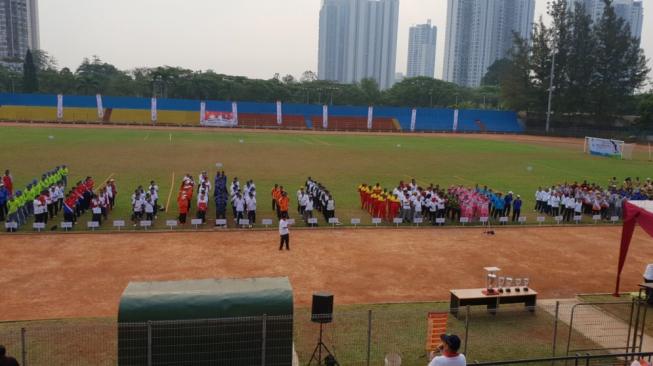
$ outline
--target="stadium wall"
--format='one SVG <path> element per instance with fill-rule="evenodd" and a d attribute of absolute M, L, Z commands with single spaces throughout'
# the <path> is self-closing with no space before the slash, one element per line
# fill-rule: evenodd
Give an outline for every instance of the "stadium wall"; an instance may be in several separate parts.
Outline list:
<path fill-rule="evenodd" d="M 104 119 L 100 120 L 97 115 L 96 96 L 72 96 L 64 95 L 63 100 L 63 122 L 81 122 L 128 123 L 151 124 L 151 99 L 145 98 L 103 96 Z M 39 121 L 57 121 L 57 96 L 40 94 L 18 94 L 0 93 L 0 120 Z M 519 133 L 525 132 L 518 121 L 516 113 L 511 111 L 479 110 L 459 110 L 457 132 L 486 132 Z M 157 100 L 157 123 L 193 126 L 199 125 L 200 115 L 200 100 L 171 99 L 163 98 Z M 454 109 L 418 108 L 416 112 L 416 122 L 415 131 L 424 132 L 438 131 L 453 132 L 455 113 Z M 410 131 L 412 108 L 386 107 L 374 107 L 374 118 L 392 118 L 402 131 Z M 282 104 L 283 115 L 305 116 L 306 128 L 314 128 L 310 122 L 313 118 L 322 116 L 322 106 L 306 104 Z M 276 103 L 238 102 L 238 113 L 276 115 Z M 329 116 L 367 118 L 368 106 L 329 106 Z M 206 111 L 231 111 L 231 101 L 206 101 Z"/>

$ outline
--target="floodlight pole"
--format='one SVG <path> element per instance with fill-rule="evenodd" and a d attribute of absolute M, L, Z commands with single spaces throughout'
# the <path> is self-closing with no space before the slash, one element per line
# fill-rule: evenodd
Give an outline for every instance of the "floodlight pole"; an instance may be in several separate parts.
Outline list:
<path fill-rule="evenodd" d="M 548 100 L 547 115 L 546 122 L 545 131 L 548 135 L 550 128 L 550 121 L 552 104 L 552 100 L 554 88 L 555 66 L 556 48 L 558 44 L 554 44 L 552 50 L 552 60 L 551 65 L 550 82 L 548 92 Z M 557 43 L 557 39 L 554 39 L 554 42 Z"/>

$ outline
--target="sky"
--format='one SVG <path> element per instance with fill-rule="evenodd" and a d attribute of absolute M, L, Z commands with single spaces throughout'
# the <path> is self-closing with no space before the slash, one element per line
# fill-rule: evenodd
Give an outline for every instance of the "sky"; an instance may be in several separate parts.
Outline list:
<path fill-rule="evenodd" d="M 276 73 L 298 77 L 306 70 L 317 71 L 318 36 L 320 0 L 40 0 L 41 48 L 56 58 L 60 67 L 76 69 L 83 59 L 95 55 L 123 70 L 164 65 L 177 66 L 197 70 L 213 70 L 219 73 L 269 79 Z M 438 27 L 436 59 L 436 77 L 442 77 L 447 0 L 400 0 L 400 6 L 396 72 L 406 73 L 409 26 L 424 23 L 429 19 Z M 645 0 L 642 42 L 647 58 L 653 58 L 653 1 Z M 546 0 L 536 0 L 536 21 L 541 14 L 546 19 Z"/>

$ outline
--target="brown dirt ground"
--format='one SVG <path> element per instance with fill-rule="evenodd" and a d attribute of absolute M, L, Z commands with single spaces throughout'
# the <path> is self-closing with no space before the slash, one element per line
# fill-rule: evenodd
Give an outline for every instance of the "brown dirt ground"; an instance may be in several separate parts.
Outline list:
<path fill-rule="evenodd" d="M 528 276 L 541 298 L 562 298 L 580 293 L 613 292 L 621 229 L 617 226 L 612 227 L 542 228 L 499 228 L 493 237 L 484 236 L 480 228 L 456 229 L 370 229 L 294 230 L 291 235 L 291 252 L 279 252 L 277 246 L 278 234 L 274 231 L 244 231 L 181 233 L 62 234 L 3 236 L 0 242 L 0 287 L 2 294 L 0 305 L 0 320 L 17 320 L 80 317 L 115 316 L 122 291 L 130 281 L 168 280 L 237 277 L 289 276 L 294 290 L 296 307 L 309 305 L 312 291 L 327 290 L 334 293 L 337 304 L 447 300 L 449 289 L 479 287 L 484 284 L 484 266 L 496 265 L 502 268 L 502 275 Z M 622 290 L 634 290 L 647 263 L 653 262 L 653 240 L 638 228 L 624 271 Z"/>

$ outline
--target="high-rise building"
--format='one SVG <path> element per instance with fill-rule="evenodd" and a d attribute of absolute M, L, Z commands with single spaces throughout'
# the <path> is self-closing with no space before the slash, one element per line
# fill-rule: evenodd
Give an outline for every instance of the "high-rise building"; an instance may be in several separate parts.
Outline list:
<path fill-rule="evenodd" d="M 390 88 L 394 83 L 395 74 L 399 0 L 323 0 L 320 15 L 319 46 L 318 59 L 318 77 L 323 80 L 330 80 L 346 83 L 358 82 L 365 78 L 374 78 L 382 89 Z"/>
<path fill-rule="evenodd" d="M 643 1 L 627 0 L 614 0 L 613 5 L 616 15 L 624 20 L 630 27 L 631 36 L 640 40 L 641 40 L 642 27 L 643 23 Z M 603 0 L 571 0 L 569 4 L 572 9 L 579 4 L 584 5 L 586 10 L 591 17 L 593 22 L 598 22 L 601 18 L 605 8 L 605 4 Z"/>
<path fill-rule="evenodd" d="M 513 33 L 530 40 L 535 8 L 535 0 L 448 0 L 446 40 L 445 45 L 444 70 L 443 76 L 444 80 L 464 86 L 473 87 L 479 86 L 489 67 L 497 60 L 508 56 L 513 44 Z"/>
<path fill-rule="evenodd" d="M 38 0 L 0 0 L 0 58 L 23 59 L 28 49 L 39 49 L 40 46 L 39 35 Z"/>
<path fill-rule="evenodd" d="M 410 27 L 409 34 L 407 77 L 414 77 L 421 76 L 434 77 L 436 53 L 437 27 L 431 25 L 431 20 L 429 19 L 426 24 L 421 24 Z"/>

